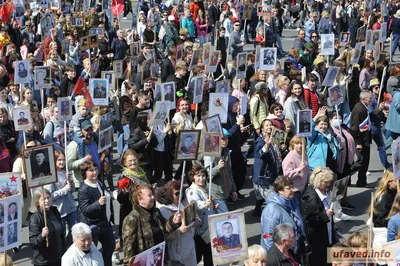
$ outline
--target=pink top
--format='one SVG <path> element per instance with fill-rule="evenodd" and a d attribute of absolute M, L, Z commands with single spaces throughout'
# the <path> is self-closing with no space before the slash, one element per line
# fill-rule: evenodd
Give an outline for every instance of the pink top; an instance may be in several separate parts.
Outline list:
<path fill-rule="evenodd" d="M 27 57 L 28 53 L 28 47 L 26 45 L 22 45 L 20 48 L 21 59 L 22 58 L 24 61 Z"/>
<path fill-rule="evenodd" d="M 296 170 L 300 165 L 302 160 L 301 155 L 302 154 L 298 154 L 295 150 L 291 150 L 282 162 L 283 174 L 293 180 L 293 184 L 297 191 L 298 190 L 303 191 L 307 182 L 308 182 L 309 176 L 309 167 L 307 153 L 305 153 L 304 160 L 305 165 L 304 169 L 300 172 Z"/>
<path fill-rule="evenodd" d="M 198 17 L 196 20 L 196 27 L 198 36 L 205 36 L 207 35 L 207 31 L 208 27 L 207 21 L 202 18 Z"/>

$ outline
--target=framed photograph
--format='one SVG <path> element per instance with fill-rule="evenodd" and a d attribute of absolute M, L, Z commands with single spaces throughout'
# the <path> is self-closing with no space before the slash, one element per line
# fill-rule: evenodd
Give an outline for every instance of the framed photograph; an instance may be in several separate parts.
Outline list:
<path fill-rule="evenodd" d="M 92 48 L 96 48 L 98 45 L 98 35 L 89 35 L 89 47 Z"/>
<path fill-rule="evenodd" d="M 153 60 L 149 60 L 151 59 L 144 61 L 141 66 L 141 74 L 142 79 L 141 80 L 143 86 L 144 82 L 144 81 L 152 77 L 152 72 L 151 74 L 152 68 Z"/>
<path fill-rule="evenodd" d="M 247 112 L 248 102 L 248 96 L 246 95 L 242 95 L 244 96 L 241 96 L 239 100 L 240 100 L 240 114 L 244 116 Z"/>
<path fill-rule="evenodd" d="M 206 132 L 205 134 L 204 132 L 202 138 L 205 140 L 201 143 L 203 144 L 203 150 L 202 148 L 203 154 L 204 156 L 219 157 L 221 156 L 221 134 L 219 133 L 210 133 Z"/>
<path fill-rule="evenodd" d="M 14 108 L 12 111 L 12 116 L 14 120 L 14 124 L 15 128 L 16 131 L 25 130 L 31 127 L 32 125 L 31 117 L 30 114 L 30 110 L 29 106 L 22 106 L 20 107 Z"/>
<path fill-rule="evenodd" d="M 332 190 L 330 194 L 330 204 L 333 202 L 337 202 L 341 200 L 345 194 L 350 176 L 348 176 L 346 177 L 341 179 L 334 182 Z"/>
<path fill-rule="evenodd" d="M 380 39 L 381 37 L 381 30 L 372 30 L 372 43 L 375 47 L 376 41 L 377 43 Z"/>
<path fill-rule="evenodd" d="M 201 75 L 193 78 L 192 79 L 193 85 L 194 85 L 192 93 L 193 93 L 193 98 L 192 103 L 195 104 L 201 103 L 203 100 L 203 93 L 204 81 L 205 77 L 202 75 Z"/>
<path fill-rule="evenodd" d="M 255 70 L 258 70 L 260 66 L 260 51 L 261 47 L 262 46 L 258 45 L 256 46 L 255 61 L 254 67 L 255 65 Z"/>
<path fill-rule="evenodd" d="M 44 66 L 37 66 L 34 68 L 35 78 L 35 90 L 37 90 L 45 88 L 51 88 L 51 71 L 50 67 Z"/>
<path fill-rule="evenodd" d="M 109 90 L 110 89 L 114 89 L 115 87 L 115 73 L 112 71 L 102 71 L 101 74 L 101 78 L 107 80 Z"/>
<path fill-rule="evenodd" d="M 237 54 L 237 69 L 236 78 L 238 79 L 242 79 L 246 78 L 247 62 L 247 53 L 245 52 L 243 53 L 241 53 Z M 269 52 L 268 51 L 268 56 L 269 56 Z M 267 50 L 269 51 L 271 50 Z"/>
<path fill-rule="evenodd" d="M 137 255 L 132 258 L 129 265 L 132 266 L 140 266 L 155 265 L 160 266 L 164 265 L 164 260 L 166 243 L 165 241 Z"/>
<path fill-rule="evenodd" d="M 210 93 L 209 98 L 209 116 L 213 116 L 214 115 L 219 114 L 221 123 L 226 123 L 227 121 L 228 107 L 229 98 L 229 94 L 227 93 Z"/>
<path fill-rule="evenodd" d="M 178 161 L 191 160 L 196 160 L 197 158 L 199 146 L 201 130 L 180 130 L 179 133 L 177 148 L 176 160 Z"/>
<path fill-rule="evenodd" d="M 277 52 L 277 48 L 260 48 L 260 52 L 259 57 L 260 55 L 259 61 L 260 63 L 259 70 L 275 70 L 276 68 Z"/>
<path fill-rule="evenodd" d="M 182 61 L 183 59 L 183 44 L 179 44 L 181 45 L 177 45 L 176 48 L 176 62 Z"/>
<path fill-rule="evenodd" d="M 336 78 L 340 71 L 340 68 L 338 67 L 330 66 L 328 69 L 327 73 L 322 84 L 322 86 L 333 86 L 334 82 L 335 82 Z"/>
<path fill-rule="evenodd" d="M 121 60 L 115 60 L 117 61 L 113 61 L 113 70 L 115 74 L 115 78 L 117 78 L 118 79 L 123 77 L 123 61 Z"/>
<path fill-rule="evenodd" d="M 221 135 L 223 135 L 222 126 L 220 120 L 220 118 L 218 114 L 211 116 L 203 120 L 206 130 L 206 132 L 211 133 L 217 133 Z"/>
<path fill-rule="evenodd" d="M 183 218 L 182 221 L 183 225 L 190 227 L 194 225 L 195 223 L 196 217 L 196 213 L 195 204 L 196 203 L 192 202 L 182 209 L 183 212 L 182 217 Z"/>
<path fill-rule="evenodd" d="M 393 166 L 394 178 L 396 180 L 400 178 L 400 138 L 397 138 L 392 144 L 391 146 L 392 150 L 392 162 Z"/>
<path fill-rule="evenodd" d="M 221 52 L 222 51 L 216 50 L 218 51 L 212 51 L 211 55 L 211 59 L 207 67 L 207 72 L 210 73 L 214 73 L 217 69 L 220 56 Z"/>
<path fill-rule="evenodd" d="M 211 44 L 212 43 L 208 42 L 204 44 L 203 45 L 203 63 L 204 65 L 208 65 L 210 61 L 211 45 Z"/>
<path fill-rule="evenodd" d="M 215 92 L 218 93 L 230 93 L 230 81 L 228 78 L 227 80 L 223 80 L 219 81 L 216 82 L 216 88 Z"/>
<path fill-rule="evenodd" d="M 278 145 L 285 144 L 286 142 L 287 133 L 283 130 L 277 129 L 279 128 L 274 127 L 271 134 L 271 139 L 274 144 Z"/>
<path fill-rule="evenodd" d="M 328 102 L 330 106 L 334 106 L 343 103 L 344 99 L 344 96 L 342 91 L 339 85 L 336 85 L 328 88 L 329 102 Z"/>
<path fill-rule="evenodd" d="M 297 124 L 297 135 L 300 137 L 310 137 L 312 134 L 312 127 L 311 129 L 312 121 L 312 111 L 310 110 L 298 110 L 297 115 L 296 126 Z"/>
<path fill-rule="evenodd" d="M 154 49 L 148 49 L 147 58 L 147 60 L 151 60 L 153 64 L 154 63 L 156 62 L 156 54 Z"/>
<path fill-rule="evenodd" d="M 19 194 L 23 194 L 22 185 L 21 173 L 14 173 L 10 172 L 8 173 L 1 173 L 0 176 L 0 199 L 2 199 L 13 196 Z M 0 224 L 1 222 L 1 216 L 0 218 Z"/>
<path fill-rule="evenodd" d="M 61 97 L 57 99 L 58 113 L 58 117 L 60 121 L 68 121 L 72 119 L 72 101 L 69 96 L 67 97 Z"/>
<path fill-rule="evenodd" d="M 350 41 L 350 32 L 341 32 L 340 35 L 340 46 L 346 46 Z"/>
<path fill-rule="evenodd" d="M 72 17 L 71 20 L 71 27 L 83 27 L 83 21 L 84 21 L 83 17 Z"/>
<path fill-rule="evenodd" d="M 141 51 L 140 44 L 140 42 L 133 42 L 130 44 L 131 54 L 133 56 L 139 56 Z"/>
<path fill-rule="evenodd" d="M 104 79 L 90 79 L 89 82 L 89 90 L 94 104 L 97 105 L 107 106 L 109 102 L 108 99 L 108 80 Z"/>
<path fill-rule="evenodd" d="M 208 216 L 209 229 L 212 251 L 213 263 L 216 265 L 228 264 L 232 262 L 242 261 L 248 258 L 248 247 L 244 214 L 243 208 L 235 211 Z"/>
<path fill-rule="evenodd" d="M 366 26 L 362 26 L 358 28 L 357 31 L 356 39 L 360 42 L 365 41 L 366 39 Z"/>
<path fill-rule="evenodd" d="M 334 55 L 334 44 L 335 38 L 334 34 L 321 34 L 321 55 Z"/>
<path fill-rule="evenodd" d="M 22 192 L 18 194 L 5 198 L 0 199 L 0 250 L 1 252 L 20 246 L 22 242 L 22 207 L 23 197 Z"/>
<path fill-rule="evenodd" d="M 155 84 L 154 95 L 154 101 L 161 101 L 162 99 L 161 92 L 162 88 L 162 84 Z"/>
<path fill-rule="evenodd" d="M 153 63 L 151 67 L 151 72 L 153 80 L 157 81 L 158 80 L 159 72 L 159 64 L 157 63 Z"/>
<path fill-rule="evenodd" d="M 170 102 L 166 101 L 157 101 L 154 108 L 149 122 L 149 126 L 156 126 L 164 123 L 165 120 L 169 114 L 170 108 Z"/>
<path fill-rule="evenodd" d="M 353 54 L 351 60 L 351 64 L 358 64 L 360 58 L 363 45 L 360 41 L 359 43 L 356 43 L 356 45 L 354 49 L 353 50 Z"/>
<path fill-rule="evenodd" d="M 60 3 L 57 1 L 54 1 L 50 2 L 50 9 L 55 10 L 61 9 L 60 8 Z"/>
<path fill-rule="evenodd" d="M 387 22 L 383 22 L 382 24 L 381 22 L 380 36 L 380 40 L 383 44 L 386 40 L 387 36 L 387 31 L 388 25 L 387 27 Z"/>
<path fill-rule="evenodd" d="M 100 131 L 106 130 L 107 129 L 112 128 L 113 116 L 113 112 L 108 112 L 100 117 Z"/>
<path fill-rule="evenodd" d="M 245 20 L 249 20 L 251 19 L 252 11 L 252 5 L 250 4 L 245 4 L 244 7 L 243 15 L 242 19 Z"/>
<path fill-rule="evenodd" d="M 197 65 L 200 61 L 201 56 L 202 52 L 202 49 L 196 49 L 198 50 L 194 50 L 192 56 L 191 62 L 189 67 L 189 71 L 192 71 Z"/>
<path fill-rule="evenodd" d="M 55 165 L 54 148 L 55 147 L 51 144 L 47 145 L 37 146 L 30 148 L 25 149 L 21 152 L 23 153 L 24 167 L 27 185 L 28 188 L 32 188 L 57 182 L 57 173 Z"/>
<path fill-rule="evenodd" d="M 107 149 L 109 149 L 111 146 L 113 141 L 112 136 L 114 130 L 111 126 L 107 129 L 99 132 L 99 139 L 98 152 L 100 153 Z"/>
<path fill-rule="evenodd" d="M 22 61 L 15 61 L 15 65 L 14 82 L 16 84 L 25 84 L 30 83 L 30 64 L 28 60 L 24 60 Z"/>
<path fill-rule="evenodd" d="M 175 93 L 176 89 L 175 86 L 175 82 L 169 82 L 161 84 L 161 100 L 170 102 L 170 110 L 176 108 L 176 100 Z"/>
<path fill-rule="evenodd" d="M 62 45 L 62 54 L 64 54 L 69 53 L 69 49 L 70 43 L 68 39 L 67 40 L 63 40 Z"/>
<path fill-rule="evenodd" d="M 89 37 L 87 36 L 83 36 L 85 37 L 80 37 L 80 49 L 81 51 L 85 51 L 89 49 L 90 47 L 89 41 Z"/>

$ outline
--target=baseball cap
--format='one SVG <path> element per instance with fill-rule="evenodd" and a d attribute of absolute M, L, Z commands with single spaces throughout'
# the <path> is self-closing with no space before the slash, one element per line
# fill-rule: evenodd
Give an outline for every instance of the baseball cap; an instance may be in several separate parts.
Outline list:
<path fill-rule="evenodd" d="M 232 135 L 224 128 L 222 129 L 223 131 L 223 135 L 224 137 L 228 137 Z"/>
<path fill-rule="evenodd" d="M 305 49 L 309 49 L 309 50 L 313 49 L 313 44 L 311 42 L 307 42 L 305 45 Z"/>
<path fill-rule="evenodd" d="M 264 82 L 258 82 L 255 86 L 256 91 L 259 91 L 263 89 L 268 89 L 268 85 Z"/>
<path fill-rule="evenodd" d="M 89 119 L 85 119 L 81 124 L 81 128 L 84 130 L 88 130 L 88 129 L 93 127 L 93 126 L 90 120 Z"/>

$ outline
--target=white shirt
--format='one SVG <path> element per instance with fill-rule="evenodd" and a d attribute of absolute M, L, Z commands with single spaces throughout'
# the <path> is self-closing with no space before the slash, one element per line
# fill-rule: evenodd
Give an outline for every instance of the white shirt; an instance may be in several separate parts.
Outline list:
<path fill-rule="evenodd" d="M 72 244 L 62 257 L 62 265 L 75 266 L 104 266 L 104 262 L 102 256 L 102 255 L 95 245 L 92 243 L 90 252 L 89 253 L 85 253 L 79 249 L 77 247 L 75 244 Z"/>
<path fill-rule="evenodd" d="M 315 189 L 316 192 L 322 202 L 324 206 L 325 211 L 326 210 L 330 209 L 329 203 L 330 199 L 328 191 L 326 191 L 326 195 L 323 195 L 320 191 L 319 189 Z M 332 244 L 332 217 L 333 216 L 329 217 L 329 223 L 327 223 L 328 234 L 329 240 L 329 244 Z"/>

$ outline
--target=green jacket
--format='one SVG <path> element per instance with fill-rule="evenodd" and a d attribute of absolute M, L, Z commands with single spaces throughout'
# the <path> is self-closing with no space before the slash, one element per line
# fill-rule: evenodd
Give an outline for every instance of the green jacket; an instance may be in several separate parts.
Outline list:
<path fill-rule="evenodd" d="M 176 46 L 179 40 L 179 35 L 177 30 L 173 25 L 169 24 L 165 25 L 166 34 L 165 35 L 165 41 L 166 47 Z"/>
<path fill-rule="evenodd" d="M 155 246 L 153 239 L 153 234 L 150 222 L 151 219 L 155 221 L 159 226 L 164 235 L 164 239 L 166 239 L 167 235 L 175 230 L 180 226 L 173 223 L 173 216 L 167 221 L 162 215 L 159 209 L 155 207 L 150 211 L 148 211 L 136 204 L 133 204 L 133 209 L 129 215 L 124 219 L 123 223 L 122 232 L 124 256 L 124 264 L 129 264 L 129 260 L 134 256 L 154 246 Z"/>

